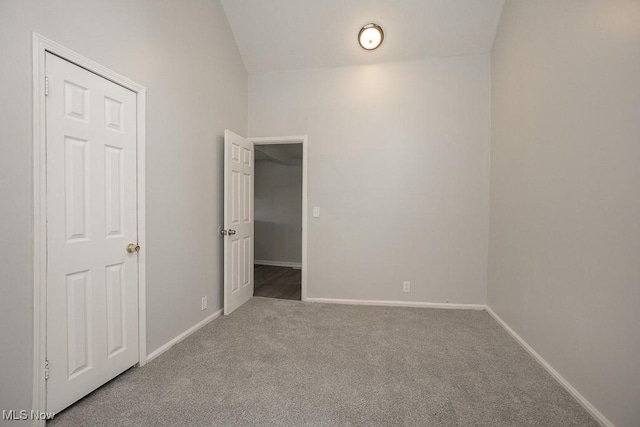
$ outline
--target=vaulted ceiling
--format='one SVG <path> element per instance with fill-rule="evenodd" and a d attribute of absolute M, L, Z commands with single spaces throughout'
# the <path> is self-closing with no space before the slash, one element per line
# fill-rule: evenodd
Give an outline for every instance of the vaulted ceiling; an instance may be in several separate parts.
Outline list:
<path fill-rule="evenodd" d="M 477 54 L 491 52 L 504 0 L 221 0 L 245 64 L 249 72 L 269 70 L 285 70 L 328 67 L 421 59 L 427 57 Z M 385 32 L 385 41 L 376 51 L 366 51 L 359 47 L 357 40 L 358 31 L 365 23 L 375 22 L 381 25 Z"/>

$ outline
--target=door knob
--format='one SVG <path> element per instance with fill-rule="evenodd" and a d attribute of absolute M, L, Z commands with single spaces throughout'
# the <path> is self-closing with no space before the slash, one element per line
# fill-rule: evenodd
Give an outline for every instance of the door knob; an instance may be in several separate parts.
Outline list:
<path fill-rule="evenodd" d="M 127 245 L 126 249 L 128 253 L 136 253 L 140 251 L 140 246 L 136 244 L 132 243 L 131 243 Z"/>
<path fill-rule="evenodd" d="M 229 235 L 234 235 L 236 234 L 236 230 L 229 229 L 228 232 Z"/>

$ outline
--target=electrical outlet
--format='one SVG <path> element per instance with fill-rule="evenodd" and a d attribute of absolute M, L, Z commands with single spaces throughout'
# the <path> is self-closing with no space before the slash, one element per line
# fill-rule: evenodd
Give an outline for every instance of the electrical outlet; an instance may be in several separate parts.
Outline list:
<path fill-rule="evenodd" d="M 403 292 L 405 293 L 409 293 L 410 291 L 410 286 L 411 286 L 410 282 L 406 281 L 404 282 L 403 283 Z"/>
<path fill-rule="evenodd" d="M 207 296 L 203 296 L 201 300 L 201 310 L 203 311 L 207 309 Z"/>

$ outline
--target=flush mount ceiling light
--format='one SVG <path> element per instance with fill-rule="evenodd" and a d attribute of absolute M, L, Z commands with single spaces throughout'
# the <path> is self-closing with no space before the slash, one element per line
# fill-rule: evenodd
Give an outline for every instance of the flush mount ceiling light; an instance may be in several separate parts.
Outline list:
<path fill-rule="evenodd" d="M 384 33 L 381 27 L 374 23 L 369 23 L 361 28 L 358 35 L 358 39 L 360 46 L 366 50 L 373 50 L 379 47 L 384 39 Z"/>

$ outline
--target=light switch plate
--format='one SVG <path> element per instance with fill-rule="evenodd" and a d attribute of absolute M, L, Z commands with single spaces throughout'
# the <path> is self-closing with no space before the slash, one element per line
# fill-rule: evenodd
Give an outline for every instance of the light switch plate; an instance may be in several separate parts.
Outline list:
<path fill-rule="evenodd" d="M 312 217 L 313 216 L 315 218 L 319 218 L 320 216 L 320 208 L 318 207 L 313 207 Z"/>

